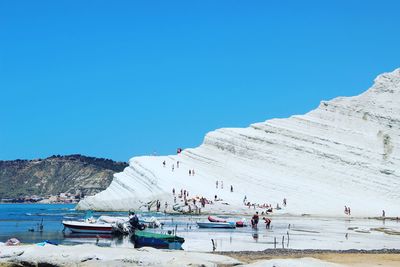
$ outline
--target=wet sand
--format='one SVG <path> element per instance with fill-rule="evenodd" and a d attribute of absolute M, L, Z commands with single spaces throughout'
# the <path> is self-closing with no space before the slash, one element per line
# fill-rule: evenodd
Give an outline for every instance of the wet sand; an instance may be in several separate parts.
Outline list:
<path fill-rule="evenodd" d="M 232 252 L 218 253 L 238 260 L 246 264 L 251 264 L 265 260 L 280 259 L 295 259 L 312 258 L 332 263 L 339 264 L 346 266 L 357 267 L 365 266 L 366 267 L 379 266 L 396 267 L 400 266 L 400 250 L 372 250 L 368 251 L 360 250 L 335 251 L 331 250 L 268 250 L 261 252 Z"/>

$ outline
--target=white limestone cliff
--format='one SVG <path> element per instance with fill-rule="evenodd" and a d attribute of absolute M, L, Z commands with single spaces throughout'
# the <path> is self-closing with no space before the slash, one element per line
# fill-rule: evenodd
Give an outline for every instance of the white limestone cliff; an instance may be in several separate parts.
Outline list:
<path fill-rule="evenodd" d="M 289 204 L 281 212 L 332 216 L 343 215 L 344 205 L 351 206 L 353 216 L 379 216 L 384 208 L 387 216 L 400 216 L 400 68 L 390 73 L 383 74 L 377 77 L 373 86 L 361 95 L 350 97 L 341 97 L 328 101 L 322 101 L 318 108 L 304 115 L 295 116 L 285 119 L 274 119 L 254 124 L 247 128 L 225 128 L 208 133 L 202 145 L 197 148 L 184 150 L 181 154 L 163 157 L 149 156 L 131 158 L 129 166 L 121 173 L 115 174 L 113 182 L 106 190 L 94 196 L 86 198 L 78 204 L 78 209 L 113 210 L 137 209 L 145 203 L 158 199 L 172 203 L 172 187 L 178 192 L 181 188 L 189 191 L 190 196 L 198 195 L 211 199 L 216 195 L 230 205 L 215 205 L 208 208 L 216 212 L 239 212 L 247 210 L 243 203 L 244 195 L 251 203 L 282 203 L 282 198 L 287 198 Z M 216 188 L 216 180 L 224 182 L 224 189 Z M 195 169 L 195 176 L 188 176 L 189 169 Z M 231 184 L 234 188 L 234 193 L 229 192 Z M 166 160 L 166 167 L 161 163 Z M 181 163 L 177 169 L 177 161 Z M 172 172 L 172 163 L 175 168 Z"/>

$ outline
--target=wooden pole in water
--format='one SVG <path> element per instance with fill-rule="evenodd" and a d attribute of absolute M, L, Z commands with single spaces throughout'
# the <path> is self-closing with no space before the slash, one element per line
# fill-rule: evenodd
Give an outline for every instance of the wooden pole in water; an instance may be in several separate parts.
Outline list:
<path fill-rule="evenodd" d="M 274 237 L 274 247 L 276 250 L 276 246 L 277 242 L 276 237 Z"/>
<path fill-rule="evenodd" d="M 287 231 L 287 249 L 289 246 L 289 239 L 290 241 L 289 231 Z"/>
<path fill-rule="evenodd" d="M 282 248 L 284 248 L 284 242 L 285 236 L 282 236 Z"/>

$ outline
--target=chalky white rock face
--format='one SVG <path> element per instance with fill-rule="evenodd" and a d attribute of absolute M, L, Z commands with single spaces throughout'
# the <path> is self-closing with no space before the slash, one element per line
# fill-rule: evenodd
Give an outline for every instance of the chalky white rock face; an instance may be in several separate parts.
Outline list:
<path fill-rule="evenodd" d="M 287 198 L 288 205 L 279 212 L 283 213 L 334 216 L 343 215 L 344 206 L 351 206 L 352 216 L 380 216 L 384 208 L 387 216 L 400 216 L 400 68 L 390 73 L 383 74 L 377 77 L 373 86 L 361 95 L 353 97 L 341 97 L 328 101 L 322 101 L 318 108 L 306 114 L 285 119 L 274 119 L 254 124 L 247 128 L 229 128 L 217 130 L 206 135 L 204 142 L 199 148 L 187 149 L 178 155 L 161 157 L 151 156 L 131 158 L 129 166 L 121 173 L 116 174 L 112 183 L 106 190 L 92 197 L 88 197 L 79 203 L 78 208 L 83 209 L 108 210 L 120 210 L 137 209 L 145 203 L 159 199 L 168 203 L 170 208 L 173 201 L 171 188 L 189 190 L 189 197 L 196 195 L 212 199 L 216 195 L 230 205 L 217 204 L 206 207 L 211 211 L 241 212 L 248 210 L 243 204 L 244 195 L 252 203 L 262 203 L 281 204 L 283 198 Z M 195 176 L 189 176 L 188 171 L 195 169 Z M 229 192 L 231 184 L 235 192 Z M 220 182 L 217 190 L 216 180 Z M 166 167 L 161 163 L 166 160 Z M 177 161 L 181 163 L 177 169 Z M 221 180 L 224 186 L 221 190 Z"/>

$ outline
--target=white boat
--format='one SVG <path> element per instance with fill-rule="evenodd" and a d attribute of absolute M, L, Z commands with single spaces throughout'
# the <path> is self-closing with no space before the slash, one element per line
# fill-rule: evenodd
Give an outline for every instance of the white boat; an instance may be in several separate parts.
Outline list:
<path fill-rule="evenodd" d="M 70 230 L 74 233 L 85 233 L 106 234 L 110 234 L 113 232 L 113 228 L 112 224 L 108 223 L 103 223 L 95 221 L 94 222 L 88 221 L 62 221 L 64 227 Z"/>
<path fill-rule="evenodd" d="M 139 221 L 139 223 L 146 225 L 147 228 L 158 228 L 162 226 L 162 224 L 159 220 L 154 217 L 149 218 L 147 217 L 138 217 Z M 98 219 L 99 222 L 103 222 L 112 224 L 128 222 L 129 221 L 129 217 L 118 217 L 104 216 L 100 216 Z"/>
<path fill-rule="evenodd" d="M 236 228 L 236 223 L 234 222 L 197 222 L 198 227 L 201 228 Z"/>

